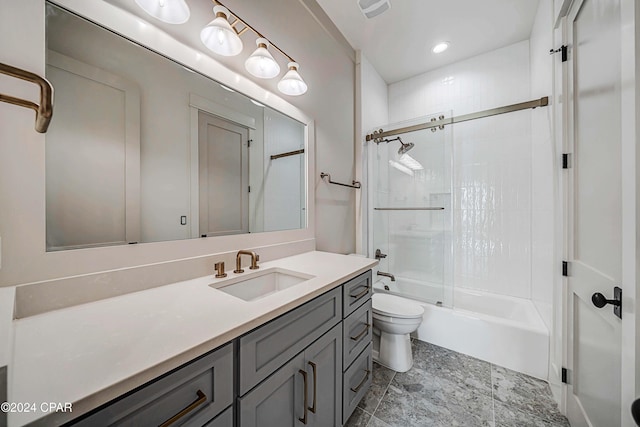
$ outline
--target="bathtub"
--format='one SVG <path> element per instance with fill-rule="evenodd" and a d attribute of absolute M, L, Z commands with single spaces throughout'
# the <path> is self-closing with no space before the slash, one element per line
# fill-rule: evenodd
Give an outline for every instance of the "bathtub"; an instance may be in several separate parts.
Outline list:
<path fill-rule="evenodd" d="M 413 299 L 409 300 L 424 307 L 423 322 L 413 336 L 418 339 L 487 361 L 546 381 L 548 373 L 549 333 L 542 319 L 531 300 L 460 288 L 453 288 L 453 308 L 448 308 Z M 397 276 L 395 283 L 385 278 L 374 283 L 374 292 L 385 292 L 397 295 L 416 285 Z M 386 284 L 392 292 L 384 289 Z"/>

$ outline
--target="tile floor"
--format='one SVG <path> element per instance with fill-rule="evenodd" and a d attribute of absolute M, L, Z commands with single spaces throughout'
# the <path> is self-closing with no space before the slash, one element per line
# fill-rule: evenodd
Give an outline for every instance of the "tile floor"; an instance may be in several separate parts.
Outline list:
<path fill-rule="evenodd" d="M 374 362 L 372 386 L 348 421 L 345 427 L 419 427 L 485 426 L 498 427 L 569 427 L 568 421 L 558 410 L 547 382 L 434 345 L 412 339 L 414 366 L 406 373 L 397 373 Z"/>

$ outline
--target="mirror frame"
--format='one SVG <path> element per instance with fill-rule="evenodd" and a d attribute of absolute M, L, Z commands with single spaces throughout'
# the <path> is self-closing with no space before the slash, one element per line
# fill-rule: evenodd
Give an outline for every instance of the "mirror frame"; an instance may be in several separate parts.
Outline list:
<path fill-rule="evenodd" d="M 100 25 L 177 62 L 217 82 L 229 87 L 306 125 L 305 148 L 306 204 L 307 221 L 306 228 L 299 229 L 181 240 L 145 243 L 133 245 L 87 248 L 70 251 L 46 252 L 45 243 L 44 181 L 34 181 L 33 193 L 27 195 L 29 199 L 42 204 L 33 218 L 35 228 L 29 238 L 21 240 L 11 251 L 13 257 L 24 259 L 8 271 L 2 271 L 0 277 L 4 277 L 5 286 L 47 281 L 73 276 L 113 271 L 160 263 L 190 259 L 235 251 L 240 249 L 289 244 L 300 244 L 296 247 L 315 248 L 315 132 L 314 121 L 302 111 L 277 95 L 264 89 L 249 79 L 232 71 L 209 56 L 179 42 L 141 19 L 107 2 L 79 0 L 52 0 L 51 2 Z M 28 19 L 39 23 L 41 34 L 45 34 L 45 0 L 26 2 L 16 10 L 15 30 Z M 32 68 L 44 70 L 46 45 L 43 37 L 36 36 L 23 43 L 22 48 L 30 49 Z M 45 148 L 45 136 L 39 134 L 30 139 L 39 145 L 43 157 Z M 45 177 L 43 165 L 34 178 Z M 13 24 L 5 30 L 12 32 Z"/>

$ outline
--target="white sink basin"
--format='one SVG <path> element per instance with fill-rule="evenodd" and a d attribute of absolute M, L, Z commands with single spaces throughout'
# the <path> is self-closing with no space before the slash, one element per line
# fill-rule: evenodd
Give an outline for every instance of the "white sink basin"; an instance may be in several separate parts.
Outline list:
<path fill-rule="evenodd" d="M 258 271 L 250 274 L 250 276 L 234 278 L 226 281 L 212 284 L 210 286 L 228 294 L 246 301 L 253 301 L 297 285 L 315 277 L 311 275 L 279 268 L 269 268 L 264 270 Z"/>

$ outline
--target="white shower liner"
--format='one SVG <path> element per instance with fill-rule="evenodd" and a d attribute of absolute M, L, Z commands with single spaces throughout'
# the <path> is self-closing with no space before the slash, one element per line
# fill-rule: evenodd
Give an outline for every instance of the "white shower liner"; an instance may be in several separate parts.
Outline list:
<path fill-rule="evenodd" d="M 549 332 L 531 300 L 454 287 L 453 294 L 454 308 L 446 308 L 416 300 L 405 298 L 424 307 L 423 322 L 414 334 L 415 338 L 465 354 L 542 379 L 548 379 Z M 374 283 L 374 292 L 387 292 L 383 285 L 398 289 L 415 286 L 410 279 L 406 284 L 401 277 L 396 277 L 395 283 L 385 278 Z"/>

